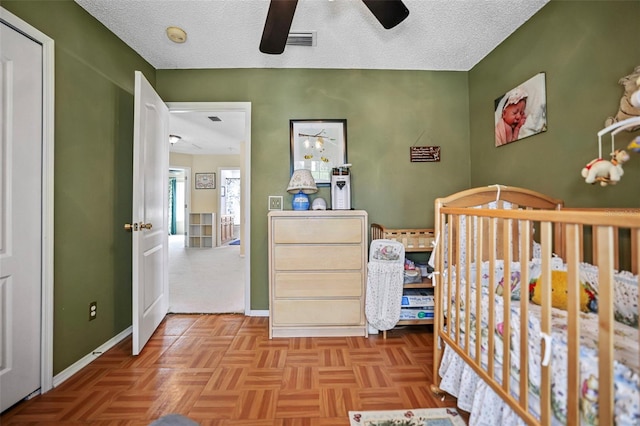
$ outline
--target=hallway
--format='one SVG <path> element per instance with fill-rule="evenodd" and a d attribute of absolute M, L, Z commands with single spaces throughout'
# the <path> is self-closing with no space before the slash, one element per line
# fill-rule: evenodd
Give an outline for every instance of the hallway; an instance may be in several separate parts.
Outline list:
<path fill-rule="evenodd" d="M 212 248 L 184 248 L 184 237 L 179 235 L 169 236 L 169 313 L 244 313 L 245 301 L 244 276 L 245 258 L 240 256 L 240 245 L 224 245 Z"/>

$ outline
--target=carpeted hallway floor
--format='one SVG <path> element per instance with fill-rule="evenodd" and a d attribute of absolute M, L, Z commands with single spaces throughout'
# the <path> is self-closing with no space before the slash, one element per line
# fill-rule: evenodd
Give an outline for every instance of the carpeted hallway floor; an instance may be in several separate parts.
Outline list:
<path fill-rule="evenodd" d="M 183 236 L 169 236 L 169 290 L 170 295 L 169 312 L 174 313 L 244 313 L 245 294 L 244 285 L 244 258 L 240 256 L 240 245 L 227 245 L 211 248 L 185 248 Z"/>

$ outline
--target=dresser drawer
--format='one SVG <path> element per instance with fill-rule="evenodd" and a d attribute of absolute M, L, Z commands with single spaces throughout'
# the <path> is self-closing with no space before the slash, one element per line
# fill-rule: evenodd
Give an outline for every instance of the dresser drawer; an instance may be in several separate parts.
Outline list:
<path fill-rule="evenodd" d="M 358 297 L 362 296 L 362 285 L 363 279 L 362 274 L 359 270 L 358 272 L 311 272 L 307 273 L 287 272 L 279 272 L 275 274 L 274 291 L 274 298 L 305 298 L 328 297 Z"/>
<path fill-rule="evenodd" d="M 356 218 L 308 218 L 288 218 L 285 220 L 274 220 L 273 225 L 273 242 L 276 244 L 294 244 L 298 243 L 311 244 L 336 243 L 347 243 L 358 244 L 362 243 L 364 238 L 363 231 L 363 220 Z"/>
<path fill-rule="evenodd" d="M 272 320 L 274 326 L 292 325 L 300 326 L 317 325 L 357 325 L 363 322 L 362 315 L 361 299 L 345 299 L 343 300 L 275 300 L 272 312 Z"/>
<path fill-rule="evenodd" d="M 343 245 L 335 246 L 321 245 L 317 246 L 303 245 L 277 245 L 274 249 L 274 266 L 276 271 L 301 271 L 324 270 L 359 270 L 364 267 L 363 262 L 362 247 L 359 245 Z"/>

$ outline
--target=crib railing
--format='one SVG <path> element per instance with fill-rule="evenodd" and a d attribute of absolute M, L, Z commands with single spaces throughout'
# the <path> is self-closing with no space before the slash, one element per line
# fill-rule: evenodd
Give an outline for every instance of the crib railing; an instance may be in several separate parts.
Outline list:
<path fill-rule="evenodd" d="M 638 255 L 639 249 L 637 236 L 631 235 L 630 229 L 615 227 L 613 234 L 613 242 L 612 246 L 614 258 L 614 266 L 616 270 L 627 270 L 637 275 L 639 271 Z M 579 243 L 577 248 L 580 262 L 597 263 L 598 255 L 599 252 L 597 239 L 593 238 L 593 226 L 588 226 L 580 225 L 579 230 Z M 605 216 L 633 215 L 640 216 L 640 208 L 565 208 L 562 210 L 572 212 L 597 212 Z M 567 240 L 566 237 L 566 232 L 562 224 L 558 224 L 554 229 L 555 241 L 554 248 L 561 257 L 565 256 Z"/>
<path fill-rule="evenodd" d="M 471 282 L 481 283 L 481 267 L 476 268 L 474 277 L 469 266 L 475 262 L 488 261 L 491 272 L 499 260 L 504 260 L 504 277 L 511 277 L 511 261 L 520 262 L 521 301 L 511 301 L 511 286 L 503 285 L 503 321 L 506 335 L 511 336 L 511 307 L 518 303 L 521 319 L 529 318 L 529 269 L 533 238 L 539 239 L 541 262 L 540 290 L 542 295 L 540 324 L 542 336 L 551 336 L 551 284 L 552 258 L 559 253 L 567 265 L 568 294 L 567 315 L 568 389 L 580 390 L 580 293 L 579 264 L 585 259 L 585 252 L 591 252 L 592 264 L 599 268 L 598 319 L 599 424 L 613 424 L 614 398 L 614 273 L 626 257 L 635 274 L 640 263 L 640 216 L 635 211 L 587 210 L 501 210 L 441 206 L 437 211 L 435 228 L 437 236 L 435 285 L 436 307 L 434 322 L 435 340 L 434 369 L 435 391 L 440 383 L 438 372 L 441 356 L 441 343 L 448 345 L 529 425 L 546 425 L 551 423 L 551 369 L 544 359 L 541 366 L 539 419 L 529 411 L 529 354 L 527 350 L 531 343 L 542 345 L 542 353 L 550 353 L 549 340 L 529 342 L 527 320 L 520 321 L 519 389 L 515 393 L 511 388 L 511 338 L 503 339 L 503 361 L 501 371 L 495 371 L 493 355 L 496 350 L 496 307 L 492 304 L 481 307 L 481 292 L 477 290 L 475 300 L 471 300 Z M 485 367 L 482 363 L 481 326 L 475 329 L 475 351 L 471 352 L 470 314 L 465 314 L 461 323 L 461 312 L 475 304 L 476 314 L 488 308 L 487 352 L 489 361 Z M 567 424 L 578 424 L 580 407 L 579 393 L 567 392 Z M 496 297 L 496 284 L 494 274 L 490 274 L 488 289 L 490 301 Z M 620 249 L 620 233 L 627 234 L 630 242 Z M 588 240 L 584 236 L 585 228 L 593 231 Z M 456 296 L 465 293 L 464 300 Z M 461 336 L 461 325 L 466 332 Z M 464 283 L 460 278 L 464 270 Z"/>

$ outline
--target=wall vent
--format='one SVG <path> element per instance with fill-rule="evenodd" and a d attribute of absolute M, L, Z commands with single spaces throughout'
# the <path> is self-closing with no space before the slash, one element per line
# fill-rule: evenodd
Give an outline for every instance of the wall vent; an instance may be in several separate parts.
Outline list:
<path fill-rule="evenodd" d="M 308 31 L 304 32 L 293 32 L 289 33 L 286 44 L 288 45 L 303 46 L 316 46 L 316 31 Z"/>

